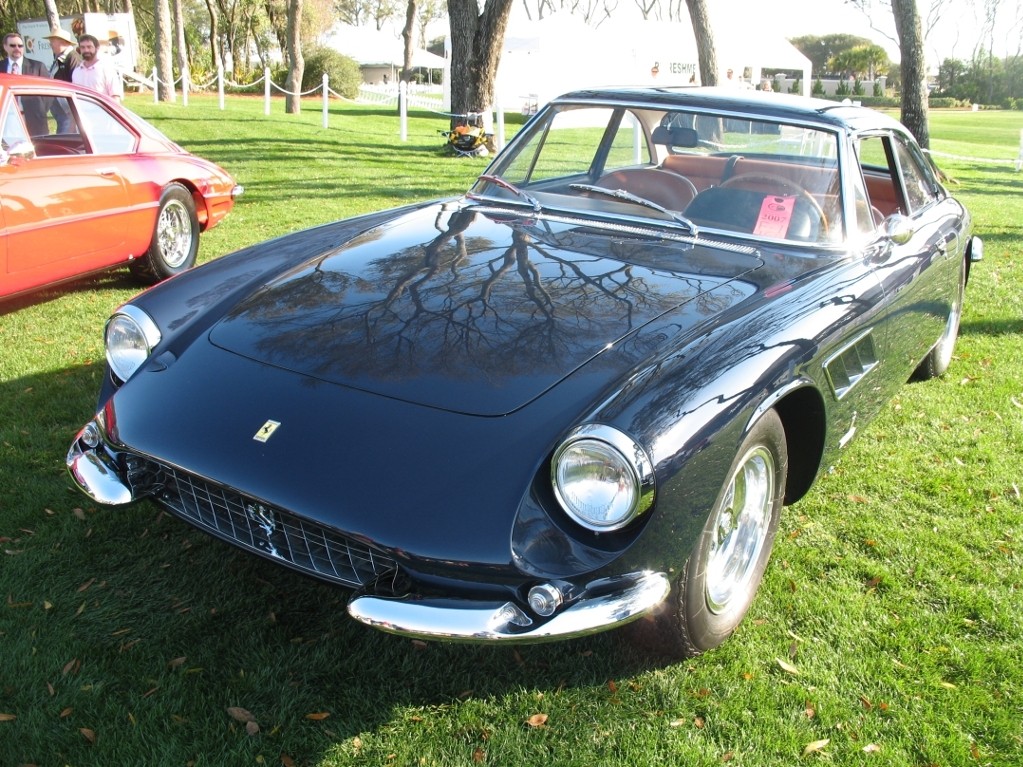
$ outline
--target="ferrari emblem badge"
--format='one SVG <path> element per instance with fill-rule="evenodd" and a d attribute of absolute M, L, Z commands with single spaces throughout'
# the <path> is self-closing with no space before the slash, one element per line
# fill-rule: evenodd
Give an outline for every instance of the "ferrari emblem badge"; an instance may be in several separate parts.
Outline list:
<path fill-rule="evenodd" d="M 272 420 L 267 420 L 256 433 L 253 438 L 256 441 L 263 443 L 267 442 L 281 424 L 279 422 Z"/>

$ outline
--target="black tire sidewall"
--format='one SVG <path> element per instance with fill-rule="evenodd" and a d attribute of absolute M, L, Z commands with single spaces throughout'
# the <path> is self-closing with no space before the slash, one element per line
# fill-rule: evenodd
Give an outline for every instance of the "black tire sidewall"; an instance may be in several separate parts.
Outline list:
<path fill-rule="evenodd" d="M 152 282 L 157 282 L 185 271 L 195 265 L 199 241 L 199 225 L 194 200 L 188 190 L 180 184 L 171 183 L 162 192 L 153 231 L 153 237 L 149 248 L 144 257 L 137 262 L 133 270 L 140 278 Z M 188 210 L 192 233 L 190 252 L 184 262 L 176 266 L 172 266 L 167 263 L 159 243 L 159 231 L 160 219 L 167 204 L 174 200 L 181 202 Z"/>
<path fill-rule="evenodd" d="M 690 648 L 690 654 L 698 654 L 717 647 L 734 632 L 746 614 L 753 601 L 769 560 L 783 505 L 788 460 L 784 427 L 776 411 L 768 410 L 750 429 L 736 453 L 714 505 L 714 513 L 709 514 L 707 522 L 675 588 L 677 594 L 678 628 L 683 643 Z M 704 563 L 712 538 L 711 526 L 728 484 L 745 456 L 758 445 L 766 446 L 775 461 L 775 488 L 767 534 L 750 582 L 748 592 L 742 599 L 736 599 L 726 612 L 713 613 L 706 604 L 706 572 Z"/>

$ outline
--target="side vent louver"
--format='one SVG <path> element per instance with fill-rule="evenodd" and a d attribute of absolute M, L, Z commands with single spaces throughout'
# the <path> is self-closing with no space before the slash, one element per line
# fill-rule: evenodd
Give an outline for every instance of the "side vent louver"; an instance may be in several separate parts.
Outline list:
<path fill-rule="evenodd" d="M 878 361 L 872 334 L 873 330 L 868 330 L 825 361 L 824 366 L 830 384 L 837 399 L 841 399 L 868 373 L 877 365 Z"/>

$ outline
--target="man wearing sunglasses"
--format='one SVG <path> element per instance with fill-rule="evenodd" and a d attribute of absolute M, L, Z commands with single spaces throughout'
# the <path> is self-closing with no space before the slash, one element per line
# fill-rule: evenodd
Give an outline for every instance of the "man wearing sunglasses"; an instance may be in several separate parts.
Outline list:
<path fill-rule="evenodd" d="M 25 48 L 23 38 L 19 33 L 11 32 L 4 36 L 3 46 L 7 56 L 0 64 L 0 71 L 10 74 L 20 74 L 44 77 L 51 77 L 47 68 L 41 61 L 24 57 Z"/>

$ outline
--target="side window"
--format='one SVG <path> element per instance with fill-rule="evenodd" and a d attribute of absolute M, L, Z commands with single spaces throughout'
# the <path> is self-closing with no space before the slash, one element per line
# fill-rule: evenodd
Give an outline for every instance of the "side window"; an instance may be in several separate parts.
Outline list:
<path fill-rule="evenodd" d="M 605 172 L 625 167 L 630 167 L 649 162 L 645 139 L 642 128 L 639 123 L 631 113 L 626 113 L 621 121 L 612 141 L 604 168 Z"/>
<path fill-rule="evenodd" d="M 602 107 L 592 108 L 587 107 L 554 112 L 548 126 L 538 126 L 530 140 L 532 146 L 522 148 L 516 157 L 515 163 L 500 170 L 502 175 L 515 183 L 529 184 L 563 178 L 582 177 L 588 173 L 596 153 L 613 113 L 611 109 Z"/>
<path fill-rule="evenodd" d="M 2 142 L 2 149 L 6 151 L 12 148 L 19 143 L 28 141 L 29 137 L 21 117 L 20 111 L 14 108 L 10 108 L 4 117 L 1 140 Z"/>
<path fill-rule="evenodd" d="M 867 204 L 874 219 L 882 219 L 896 212 L 904 212 L 901 189 L 898 180 L 898 171 L 894 164 L 890 137 L 881 135 L 865 136 L 857 141 L 856 152 L 865 185 Z M 861 214 L 857 210 L 857 218 Z"/>
<path fill-rule="evenodd" d="M 936 199 L 936 185 L 928 169 L 924 165 L 923 160 L 910 147 L 900 140 L 896 140 L 894 144 L 895 150 L 902 173 L 907 199 L 911 212 L 924 207 Z"/>
<path fill-rule="evenodd" d="M 137 143 L 137 136 L 98 103 L 84 98 L 79 98 L 78 105 L 84 132 L 90 143 L 95 154 L 121 154 L 133 151 Z"/>

